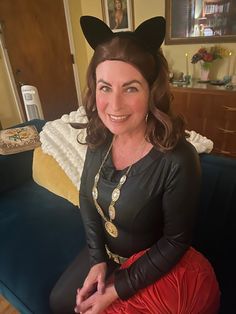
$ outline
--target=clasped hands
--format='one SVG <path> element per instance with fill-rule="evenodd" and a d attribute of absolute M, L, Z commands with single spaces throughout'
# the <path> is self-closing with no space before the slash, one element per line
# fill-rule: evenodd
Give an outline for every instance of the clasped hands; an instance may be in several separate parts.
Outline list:
<path fill-rule="evenodd" d="M 97 314 L 101 313 L 106 308 L 114 301 L 118 298 L 118 296 L 114 286 L 112 278 L 105 282 L 107 267 L 106 263 L 104 262 L 95 265 L 91 268 L 85 280 L 82 288 L 77 290 L 75 313 L 92 314 Z"/>

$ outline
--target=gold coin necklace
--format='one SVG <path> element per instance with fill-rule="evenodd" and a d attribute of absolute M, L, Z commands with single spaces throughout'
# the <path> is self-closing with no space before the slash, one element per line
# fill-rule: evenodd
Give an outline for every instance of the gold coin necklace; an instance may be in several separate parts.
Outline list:
<path fill-rule="evenodd" d="M 118 184 L 112 192 L 111 197 L 111 201 L 108 209 L 109 217 L 109 218 L 106 217 L 101 207 L 98 203 L 98 182 L 100 177 L 100 173 L 103 166 L 113 145 L 113 140 L 106 154 L 96 175 L 94 179 L 94 183 L 92 191 L 92 194 L 95 206 L 98 212 L 104 221 L 105 223 L 105 228 L 108 234 L 114 238 L 118 237 L 118 230 L 113 221 L 115 219 L 116 213 L 115 205 L 119 198 L 120 197 L 121 189 L 126 180 L 132 166 L 132 165 L 129 166 L 126 172 L 120 179 Z"/>

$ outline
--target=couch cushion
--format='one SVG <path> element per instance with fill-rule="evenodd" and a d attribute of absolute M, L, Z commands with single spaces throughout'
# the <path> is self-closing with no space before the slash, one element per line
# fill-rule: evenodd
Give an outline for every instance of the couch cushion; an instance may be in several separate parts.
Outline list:
<path fill-rule="evenodd" d="M 17 189 L 4 193 L 1 197 L 0 226 L 0 291 L 9 301 L 24 313 L 46 314 L 50 313 L 48 300 L 50 291 L 61 274 L 76 255 L 85 244 L 85 237 L 79 209 L 64 199 L 59 197 L 36 184 L 35 182 L 29 181 Z"/>
<path fill-rule="evenodd" d="M 34 150 L 33 161 L 33 178 L 35 182 L 52 192 L 66 199 L 75 205 L 79 205 L 79 192 L 76 187 L 60 166 L 56 160 L 51 156 L 43 152 L 41 147 L 39 147 Z"/>
<path fill-rule="evenodd" d="M 202 174 L 202 185 L 199 206 L 199 214 L 193 241 L 193 245 L 207 257 L 211 262 L 215 270 L 219 283 L 222 294 L 221 299 L 221 307 L 220 314 L 232 313 L 232 309 L 236 309 L 235 287 L 236 277 L 236 260 L 235 256 L 236 244 L 235 238 L 236 222 L 236 212 L 235 208 L 236 200 L 236 159 L 229 158 L 208 154 L 200 155 Z"/>

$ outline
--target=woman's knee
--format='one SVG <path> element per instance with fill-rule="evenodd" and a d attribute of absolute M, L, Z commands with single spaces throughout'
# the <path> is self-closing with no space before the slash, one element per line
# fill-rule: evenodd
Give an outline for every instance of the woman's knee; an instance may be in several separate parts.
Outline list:
<path fill-rule="evenodd" d="M 87 247 L 81 251 L 62 275 L 59 279 L 51 292 L 49 299 L 51 309 L 53 313 L 58 314 L 69 314 L 74 313 L 74 309 L 76 302 L 76 295 L 77 289 L 81 287 L 88 272 L 89 268 L 89 264 L 88 262 L 89 258 L 88 251 Z"/>
<path fill-rule="evenodd" d="M 52 313 L 57 314 L 71 314 L 75 313 L 74 310 L 75 305 L 76 301 L 76 296 L 71 295 L 69 296 L 60 289 L 60 287 L 55 286 L 51 292 L 49 298 L 49 302 Z"/>
<path fill-rule="evenodd" d="M 55 286 L 54 288 L 51 292 L 49 297 L 49 301 L 50 307 L 53 313 L 60 313 L 59 310 L 61 309 L 60 302 L 62 298 L 61 298 L 60 291 L 58 291 L 59 289 L 58 290 Z"/>

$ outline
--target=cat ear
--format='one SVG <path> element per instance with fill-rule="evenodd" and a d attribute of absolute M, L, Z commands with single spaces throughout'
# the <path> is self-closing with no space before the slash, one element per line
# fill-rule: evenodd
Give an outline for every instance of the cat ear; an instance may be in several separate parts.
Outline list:
<path fill-rule="evenodd" d="M 160 16 L 151 18 L 147 20 L 140 24 L 134 32 L 119 32 L 113 33 L 106 23 L 99 19 L 95 17 L 91 16 L 83 16 L 80 18 L 80 22 L 83 33 L 90 46 L 95 50 L 98 45 L 106 41 L 110 40 L 116 36 L 130 36 L 139 40 L 139 42 L 150 50 L 155 52 L 161 45 L 164 39 L 165 35 L 166 23 L 164 17 Z"/>
<path fill-rule="evenodd" d="M 101 20 L 95 17 L 91 16 L 83 16 L 80 18 L 80 22 L 83 33 L 86 39 L 90 46 L 94 49 L 100 44 L 103 42 L 110 40 L 114 35 L 114 34 L 107 24 L 106 24 Z"/>
<path fill-rule="evenodd" d="M 140 24 L 134 32 L 134 35 L 150 49 L 153 51 L 155 51 L 160 48 L 163 42 L 165 37 L 166 27 L 166 23 L 165 18 L 161 16 L 157 16 L 149 19 Z"/>

